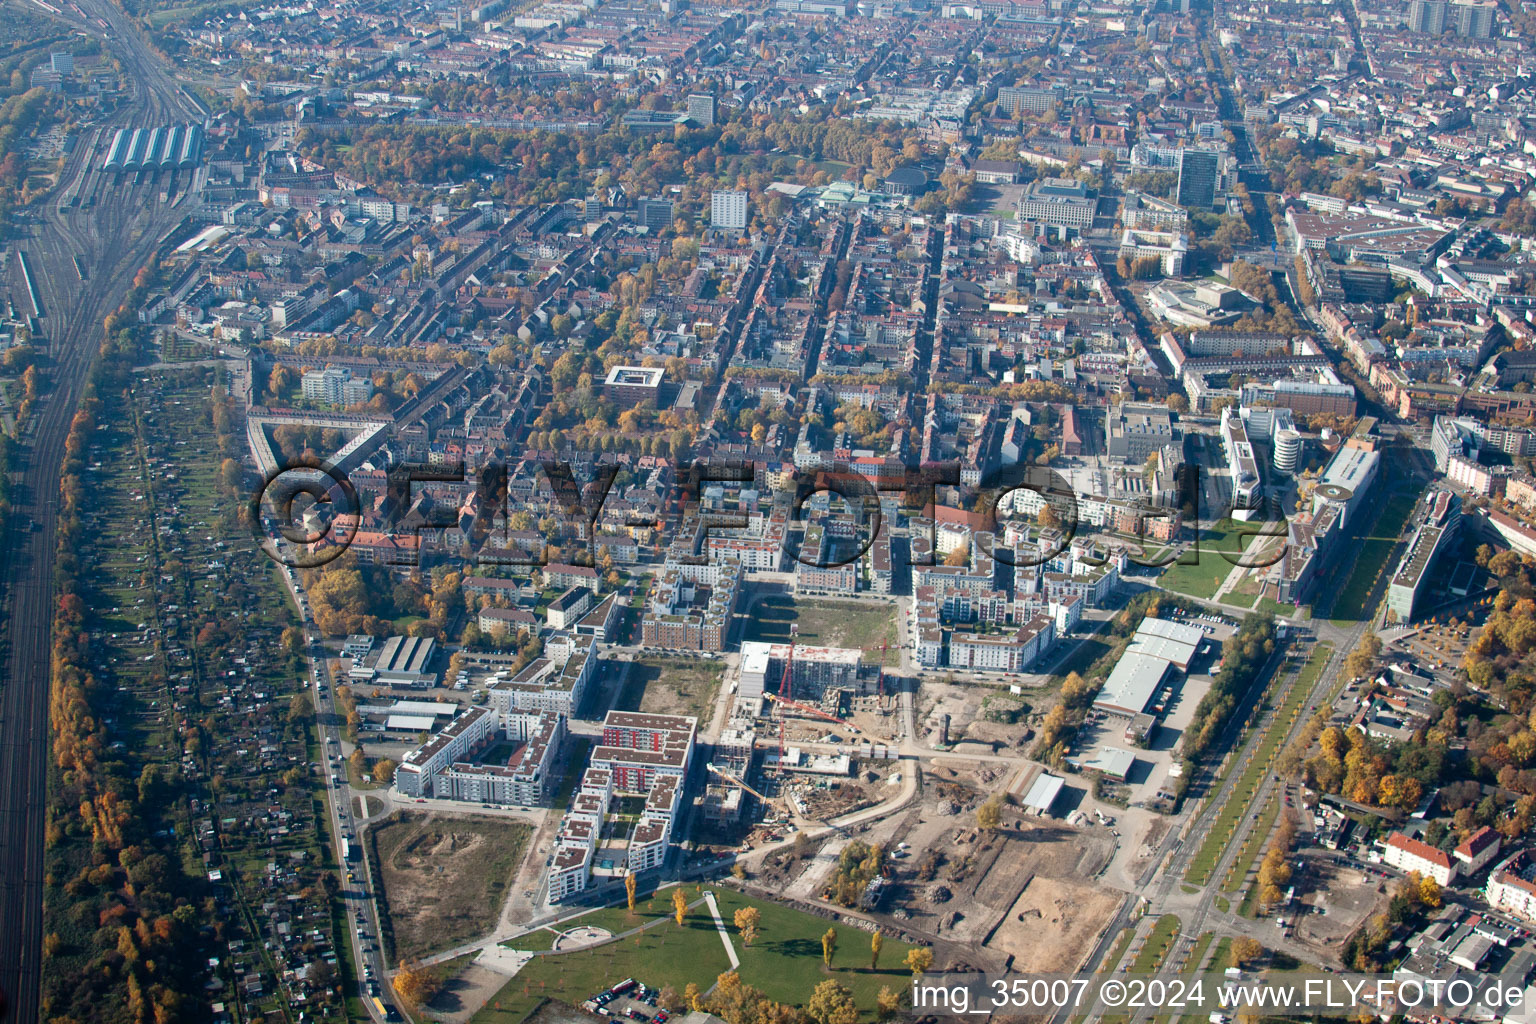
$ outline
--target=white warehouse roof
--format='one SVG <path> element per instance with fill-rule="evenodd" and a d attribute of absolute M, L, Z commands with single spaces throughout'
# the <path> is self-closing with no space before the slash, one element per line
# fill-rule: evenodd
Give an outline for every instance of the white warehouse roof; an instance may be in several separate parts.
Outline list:
<path fill-rule="evenodd" d="M 1043 772 L 1033 783 L 1023 799 L 1023 807 L 1038 814 L 1049 814 L 1065 783 L 1064 778 Z"/>
<path fill-rule="evenodd" d="M 390 731 L 419 732 L 430 732 L 436 724 L 436 718 L 432 716 L 420 716 L 391 714 L 386 721 L 386 729 Z"/>
<path fill-rule="evenodd" d="M 1162 658 L 1128 649 L 1117 663 L 1094 702 L 1094 706 L 1102 711 L 1130 717 L 1142 713 L 1151 702 L 1153 696 L 1168 674 L 1171 662 Z"/>

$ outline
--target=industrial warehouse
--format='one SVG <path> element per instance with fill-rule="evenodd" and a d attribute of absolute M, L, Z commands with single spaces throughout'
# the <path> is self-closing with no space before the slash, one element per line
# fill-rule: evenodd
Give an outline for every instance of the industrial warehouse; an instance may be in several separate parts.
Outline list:
<path fill-rule="evenodd" d="M 195 166 L 200 158 L 203 142 L 203 128 L 195 123 L 146 129 L 117 129 L 102 165 L 102 170 L 138 171 L 142 170 L 185 169 Z"/>

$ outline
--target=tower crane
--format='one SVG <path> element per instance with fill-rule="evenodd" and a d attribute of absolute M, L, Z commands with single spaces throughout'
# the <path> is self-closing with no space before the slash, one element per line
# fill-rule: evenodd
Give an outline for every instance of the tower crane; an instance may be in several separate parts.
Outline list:
<path fill-rule="evenodd" d="M 783 671 L 778 692 L 784 699 L 788 700 L 792 698 L 792 681 L 794 650 L 798 634 L 798 623 L 792 623 L 790 629 L 790 644 Z M 782 715 L 779 723 L 778 748 L 779 758 L 782 766 L 785 749 L 784 743 L 785 735 L 785 727 Z"/>
<path fill-rule="evenodd" d="M 756 797 L 765 804 L 772 804 L 777 801 L 767 796 L 748 784 L 743 779 L 720 768 L 710 762 L 706 766 L 707 771 L 716 775 L 730 784 L 734 785 Z"/>
<path fill-rule="evenodd" d="M 764 698 L 783 707 L 792 708 L 809 715 L 835 723 L 856 732 L 860 731 L 855 726 L 843 719 L 808 704 L 770 693 L 765 693 Z"/>

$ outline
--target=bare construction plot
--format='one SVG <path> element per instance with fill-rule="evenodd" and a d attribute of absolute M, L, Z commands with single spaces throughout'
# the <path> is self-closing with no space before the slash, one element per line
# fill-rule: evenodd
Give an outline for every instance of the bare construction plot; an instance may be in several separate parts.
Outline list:
<path fill-rule="evenodd" d="M 532 828 L 525 824 L 478 817 L 452 817 L 400 811 L 368 831 L 393 939 L 393 957 L 399 963 L 464 943 L 487 933 L 495 926 L 508 887 L 525 853 Z"/>

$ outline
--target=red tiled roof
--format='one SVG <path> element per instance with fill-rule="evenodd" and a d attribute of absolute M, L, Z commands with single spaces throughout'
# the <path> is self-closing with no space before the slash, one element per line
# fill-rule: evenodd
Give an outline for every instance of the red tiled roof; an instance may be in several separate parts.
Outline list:
<path fill-rule="evenodd" d="M 1443 851 L 1419 840 L 1399 833 L 1394 833 L 1389 837 L 1387 845 L 1401 850 L 1406 853 L 1442 867 L 1450 868 L 1452 862 L 1450 856 Z"/>

